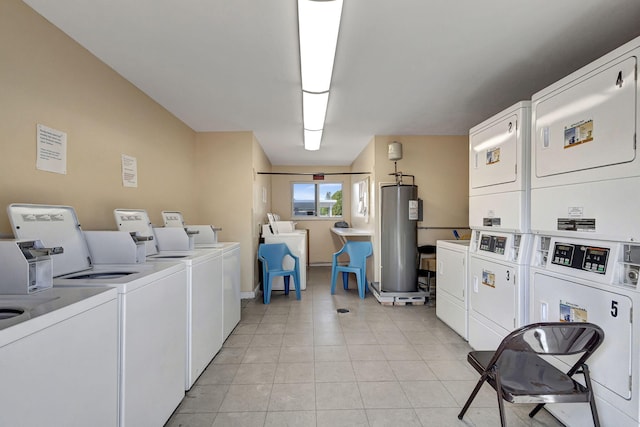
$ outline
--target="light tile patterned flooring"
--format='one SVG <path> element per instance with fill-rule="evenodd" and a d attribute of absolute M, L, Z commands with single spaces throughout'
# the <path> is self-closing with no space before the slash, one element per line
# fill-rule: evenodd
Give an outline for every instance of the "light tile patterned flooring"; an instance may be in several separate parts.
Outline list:
<path fill-rule="evenodd" d="M 288 297 L 274 291 L 270 305 L 263 305 L 261 298 L 243 302 L 241 321 L 212 362 L 186 396 L 168 423 L 167 427 L 258 426 L 336 426 L 500 426 L 497 401 L 493 390 L 486 384 L 461 422 L 456 417 L 479 377 L 466 361 L 469 345 L 436 317 L 434 306 L 381 306 L 370 293 L 360 301 L 356 287 L 345 292 L 339 283 L 335 295 L 330 295 L 330 267 L 311 267 L 308 273 L 307 289 L 302 292 L 302 300 L 297 301 L 293 290 Z M 506 405 L 508 426 L 563 426 L 544 410 L 532 420 L 527 416 L 530 406 Z M 337 308 L 347 308 L 349 313 L 337 313 Z"/>

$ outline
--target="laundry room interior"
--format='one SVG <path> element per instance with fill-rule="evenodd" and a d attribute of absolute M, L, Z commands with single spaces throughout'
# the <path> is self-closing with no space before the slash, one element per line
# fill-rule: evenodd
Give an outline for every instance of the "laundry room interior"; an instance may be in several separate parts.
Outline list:
<path fill-rule="evenodd" d="M 4 0 L 0 4 L 0 183 L 0 374 L 10 386 L 0 389 L 0 426 L 382 426 L 640 426 L 640 300 L 639 156 L 637 152 L 640 94 L 637 75 L 640 50 L 640 1 L 572 0 L 515 5 L 504 0 L 449 5 L 442 2 L 329 0 L 172 2 Z"/>

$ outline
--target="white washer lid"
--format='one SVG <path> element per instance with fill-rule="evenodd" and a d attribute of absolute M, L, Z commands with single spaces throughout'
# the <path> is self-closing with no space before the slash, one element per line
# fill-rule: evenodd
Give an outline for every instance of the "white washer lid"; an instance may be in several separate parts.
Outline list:
<path fill-rule="evenodd" d="M 7 209 L 8 215 L 16 238 L 29 240 L 38 239 L 47 247 L 62 246 L 64 253 L 52 256 L 53 272 L 54 277 L 86 270 L 92 268 L 92 262 L 85 238 L 73 207 L 65 206 L 26 204 L 10 204 Z"/>
<path fill-rule="evenodd" d="M 180 211 L 162 211 L 162 215 L 164 222 L 164 227 L 183 227 L 185 226 L 183 217 Z"/>
<path fill-rule="evenodd" d="M 152 238 L 152 240 L 145 241 L 146 255 L 148 256 L 158 254 L 157 242 L 153 228 L 147 212 L 143 209 L 115 209 L 114 212 L 115 220 L 119 231 L 137 232 L 139 236 Z"/>

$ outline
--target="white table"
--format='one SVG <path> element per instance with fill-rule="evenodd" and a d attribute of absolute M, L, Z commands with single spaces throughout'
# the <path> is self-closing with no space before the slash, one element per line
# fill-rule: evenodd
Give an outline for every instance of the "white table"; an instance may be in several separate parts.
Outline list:
<path fill-rule="evenodd" d="M 359 238 L 364 237 L 369 239 L 373 236 L 373 232 L 369 230 L 364 229 L 346 228 L 340 228 L 332 227 L 331 232 L 337 235 L 341 240 L 343 244 L 350 240 L 355 240 L 350 238 L 358 237 Z"/>

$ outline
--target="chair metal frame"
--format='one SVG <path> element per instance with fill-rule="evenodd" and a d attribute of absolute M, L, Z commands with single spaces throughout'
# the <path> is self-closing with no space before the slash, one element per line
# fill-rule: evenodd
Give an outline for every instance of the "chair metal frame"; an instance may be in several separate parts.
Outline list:
<path fill-rule="evenodd" d="M 259 245 L 258 254 L 258 259 L 262 262 L 263 278 L 263 300 L 264 304 L 269 304 L 271 299 L 272 285 L 273 277 L 282 276 L 284 281 L 284 292 L 287 296 L 289 292 L 289 278 L 293 275 L 297 301 L 301 299 L 300 288 L 299 261 L 299 257 L 293 254 L 289 248 L 285 243 L 263 243 Z M 283 263 L 285 256 L 290 256 L 294 261 L 294 269 L 283 269 Z"/>
<path fill-rule="evenodd" d="M 366 261 L 368 257 L 372 255 L 373 251 L 372 245 L 370 241 L 347 241 L 339 251 L 333 254 L 332 265 L 331 294 L 335 294 L 335 291 L 338 272 L 342 272 L 343 287 L 346 291 L 348 288 L 348 277 L 349 273 L 354 273 L 356 277 L 360 299 L 364 299 L 368 286 L 366 275 Z M 349 264 L 345 266 L 338 265 L 338 257 L 345 252 L 349 257 Z"/>
<path fill-rule="evenodd" d="M 458 416 L 462 419 L 484 382 L 488 383 L 496 390 L 500 414 L 501 426 L 506 426 L 503 400 L 513 403 L 537 403 L 536 407 L 529 413 L 529 417 L 533 417 L 548 403 L 589 402 L 595 427 L 600 425 L 588 367 L 585 362 L 601 344 L 604 338 L 604 331 L 596 325 L 590 323 L 548 322 L 527 325 L 514 331 L 504 338 L 496 351 L 473 351 L 468 354 L 468 362 L 482 375 Z M 582 355 L 565 374 L 539 355 L 560 356 L 576 355 L 582 353 Z M 585 386 L 572 378 L 575 373 L 583 374 Z"/>

